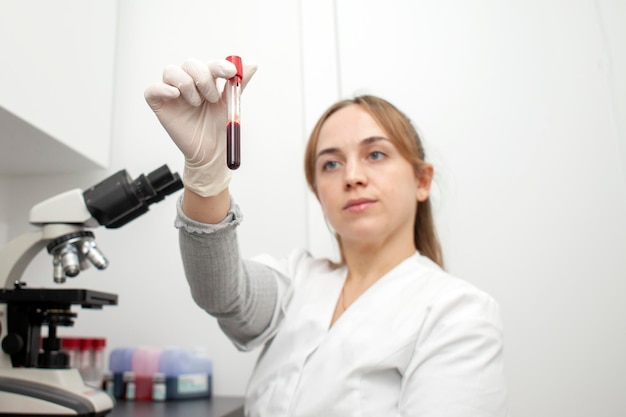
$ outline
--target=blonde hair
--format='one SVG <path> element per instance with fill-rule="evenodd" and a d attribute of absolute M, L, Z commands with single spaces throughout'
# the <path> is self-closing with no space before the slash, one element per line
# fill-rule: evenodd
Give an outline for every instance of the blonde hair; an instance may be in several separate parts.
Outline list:
<path fill-rule="evenodd" d="M 353 98 L 339 101 L 328 108 L 319 119 L 312 131 L 305 150 L 304 161 L 305 176 L 310 189 L 317 197 L 315 174 L 315 157 L 321 129 L 326 120 L 337 111 L 351 105 L 358 105 L 370 115 L 385 132 L 404 158 L 412 164 L 416 177 L 420 175 L 425 164 L 425 154 L 421 139 L 411 122 L 405 115 L 389 102 L 379 97 L 368 95 L 362 95 Z M 435 228 L 430 199 L 415 204 L 419 205 L 414 223 L 414 243 L 417 250 L 443 268 L 444 264 L 442 252 Z M 341 243 L 339 235 L 335 235 L 340 247 Z M 345 263 L 342 252 L 341 257 L 341 266 Z"/>

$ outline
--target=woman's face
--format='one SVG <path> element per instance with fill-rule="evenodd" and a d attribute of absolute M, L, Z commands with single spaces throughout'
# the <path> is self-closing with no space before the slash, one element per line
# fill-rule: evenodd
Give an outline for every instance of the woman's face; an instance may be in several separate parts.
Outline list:
<path fill-rule="evenodd" d="M 413 246 L 413 227 L 418 201 L 424 201 L 428 196 L 433 167 L 427 166 L 426 174 L 416 178 L 413 167 L 401 154 L 373 118 L 358 105 L 350 105 L 339 110 L 329 117 L 321 128 L 315 155 L 315 189 L 325 215 L 344 245 L 380 245 L 389 243 Z"/>

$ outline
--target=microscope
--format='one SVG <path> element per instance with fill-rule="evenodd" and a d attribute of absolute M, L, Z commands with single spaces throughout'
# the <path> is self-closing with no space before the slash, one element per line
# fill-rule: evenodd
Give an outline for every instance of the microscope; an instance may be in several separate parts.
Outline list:
<path fill-rule="evenodd" d="M 75 189 L 59 194 L 36 205 L 31 210 L 29 220 L 37 229 L 17 237 L 0 250 L 0 283 L 5 280 L 5 287 L 0 289 L 0 416 L 104 416 L 110 412 L 114 404 L 113 400 L 107 393 L 85 384 L 78 370 L 69 367 L 69 356 L 61 348 L 61 342 L 57 335 L 58 326 L 72 326 L 76 315 L 71 308 L 75 305 L 90 309 L 102 309 L 103 305 L 117 305 L 117 295 L 88 289 L 29 288 L 21 278 L 27 266 L 44 247 L 52 257 L 54 283 L 61 284 L 91 265 L 98 269 L 105 269 L 109 263 L 96 245 L 93 232 L 88 229 L 99 227 L 118 228 L 147 212 L 148 207 L 183 187 L 180 177 L 165 165 L 146 175 L 141 175 L 133 181 L 125 170 L 119 171 L 87 190 Z M 42 327 L 47 327 L 47 336 L 42 338 Z"/>

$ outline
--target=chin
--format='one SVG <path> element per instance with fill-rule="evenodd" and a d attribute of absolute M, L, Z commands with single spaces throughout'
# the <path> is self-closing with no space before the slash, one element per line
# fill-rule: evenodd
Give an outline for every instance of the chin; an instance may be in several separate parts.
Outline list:
<path fill-rule="evenodd" d="M 344 244 L 365 245 L 375 244 L 381 240 L 381 230 L 364 229 L 356 230 L 352 229 L 347 233 L 339 234 L 341 240 Z"/>

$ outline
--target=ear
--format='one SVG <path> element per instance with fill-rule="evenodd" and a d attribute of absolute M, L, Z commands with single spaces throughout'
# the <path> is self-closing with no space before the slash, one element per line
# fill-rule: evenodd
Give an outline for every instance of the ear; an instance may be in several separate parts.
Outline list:
<path fill-rule="evenodd" d="M 430 191 L 434 170 L 431 164 L 424 163 L 421 167 L 418 175 L 416 179 L 417 187 L 417 198 L 418 202 L 423 202 L 429 197 Z"/>

